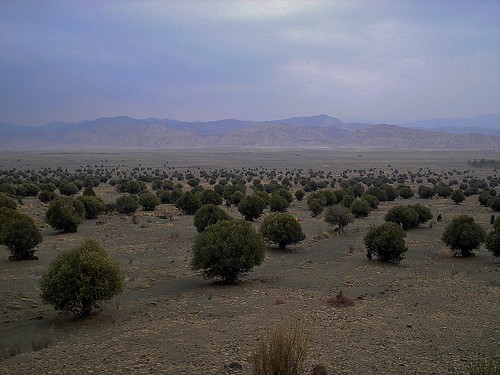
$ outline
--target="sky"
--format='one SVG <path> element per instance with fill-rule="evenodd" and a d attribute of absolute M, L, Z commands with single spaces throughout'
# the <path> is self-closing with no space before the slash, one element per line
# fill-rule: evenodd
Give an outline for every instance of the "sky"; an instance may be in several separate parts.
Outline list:
<path fill-rule="evenodd" d="M 362 120 L 392 122 L 414 121 L 440 117 L 469 117 L 500 112 L 500 0 L 484 1 L 437 0 L 289 1 L 215 1 L 166 0 L 162 1 L 56 1 L 0 0 L 0 121 L 26 125 L 38 125 L 53 121 L 77 122 L 86 119 L 122 115 L 138 118 L 166 118 L 189 121 L 208 121 L 227 118 L 258 121 L 325 114 L 347 121 Z"/>

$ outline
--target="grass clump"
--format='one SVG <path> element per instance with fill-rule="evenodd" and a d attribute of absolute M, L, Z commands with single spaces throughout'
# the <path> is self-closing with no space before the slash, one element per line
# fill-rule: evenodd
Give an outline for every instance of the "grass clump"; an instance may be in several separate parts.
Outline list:
<path fill-rule="evenodd" d="M 304 364 L 307 354 L 308 340 L 304 323 L 299 321 L 295 321 L 287 324 L 282 323 L 270 331 L 267 337 L 258 346 L 256 351 L 252 357 L 253 375 L 300 375 L 304 374 Z"/>

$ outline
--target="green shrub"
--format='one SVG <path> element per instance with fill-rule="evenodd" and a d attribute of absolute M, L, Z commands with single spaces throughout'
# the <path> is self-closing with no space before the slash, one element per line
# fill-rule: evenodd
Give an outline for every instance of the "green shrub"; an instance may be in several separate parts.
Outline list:
<path fill-rule="evenodd" d="M 39 229 L 31 218 L 25 215 L 22 217 L 14 218 L 7 221 L 2 227 L 2 233 L 1 237 L 3 242 L 10 252 L 9 260 L 18 260 L 39 259 L 34 254 L 36 246 L 42 242 L 42 236 Z"/>
<path fill-rule="evenodd" d="M 263 262 L 265 255 L 265 244 L 261 235 L 255 231 L 249 223 L 242 221 L 220 221 L 208 227 L 196 237 L 193 247 L 193 257 L 191 263 L 192 270 L 199 270 L 207 278 L 218 278 L 222 280 L 226 283 L 233 283 L 238 280 L 241 274 L 248 272 L 255 266 L 259 265 Z"/>
<path fill-rule="evenodd" d="M 46 213 L 46 221 L 52 228 L 64 233 L 68 232 L 72 233 L 77 231 L 79 225 L 83 220 L 85 213 L 85 208 L 81 201 L 70 197 L 59 197 L 51 203 Z"/>
<path fill-rule="evenodd" d="M 296 191 L 294 195 L 295 195 L 295 197 L 298 201 L 302 201 L 303 197 L 304 199 L 305 193 L 302 189 L 300 189 Z"/>
<path fill-rule="evenodd" d="M 248 221 L 252 221 L 257 218 L 261 216 L 266 205 L 264 201 L 256 194 L 246 196 L 239 202 L 238 206 L 238 210 L 244 217 Z"/>
<path fill-rule="evenodd" d="M 194 193 L 190 191 L 187 191 L 182 194 L 179 199 L 175 202 L 175 206 L 185 213 L 188 214 L 194 215 L 198 209 L 200 209 L 202 205 L 200 198 Z"/>
<path fill-rule="evenodd" d="M 194 218 L 194 225 L 196 229 L 199 233 L 203 232 L 208 226 L 216 223 L 223 220 L 231 220 L 231 216 L 223 209 L 214 204 L 205 204 L 195 213 Z"/>
<path fill-rule="evenodd" d="M 70 196 L 77 194 L 79 191 L 79 190 L 76 184 L 72 182 L 59 186 L 59 191 L 61 195 Z"/>
<path fill-rule="evenodd" d="M 459 204 L 465 200 L 465 196 L 461 189 L 457 189 L 453 191 L 451 195 L 451 199 L 455 204 Z"/>
<path fill-rule="evenodd" d="M 260 232 L 265 240 L 268 242 L 278 244 L 279 250 L 285 250 L 288 245 L 299 243 L 306 238 L 306 237 L 299 222 L 291 215 L 287 213 L 275 213 L 264 218 L 260 227 Z"/>
<path fill-rule="evenodd" d="M 280 195 L 279 195 L 275 193 L 270 197 L 269 206 L 271 211 L 274 212 L 285 212 L 288 208 L 290 203 L 284 198 Z"/>
<path fill-rule="evenodd" d="M 17 202 L 13 199 L 7 195 L 1 192 L 0 193 L 0 208 L 4 208 L 15 209 L 17 208 Z"/>
<path fill-rule="evenodd" d="M 53 201 L 56 197 L 57 196 L 55 192 L 44 190 L 42 190 L 39 194 L 39 200 L 43 203 L 47 203 Z"/>
<path fill-rule="evenodd" d="M 367 216 L 371 211 L 372 210 L 370 205 L 366 200 L 359 198 L 355 198 L 352 202 L 350 206 L 350 209 L 353 214 L 356 218 L 363 218 Z"/>
<path fill-rule="evenodd" d="M 497 217 L 494 222 L 494 229 L 487 234 L 485 244 L 487 249 L 496 257 L 500 257 L 500 217 Z"/>
<path fill-rule="evenodd" d="M 345 229 L 343 228 L 354 221 L 353 215 L 350 210 L 343 206 L 336 205 L 338 206 L 333 206 L 328 208 L 325 213 L 324 218 L 325 222 L 331 225 L 338 225 L 339 230 L 342 231 Z"/>
<path fill-rule="evenodd" d="M 157 195 L 149 191 L 147 191 L 140 194 L 138 199 L 138 203 L 142 206 L 144 210 L 149 211 L 154 211 L 156 208 L 161 202 Z"/>
<path fill-rule="evenodd" d="M 473 217 L 466 215 L 461 215 L 452 219 L 452 220 L 445 229 L 441 239 L 455 254 L 460 252 L 463 257 L 468 257 L 473 255 L 472 251 L 480 246 L 485 240 L 486 234 L 481 225 L 475 222 Z"/>
<path fill-rule="evenodd" d="M 124 214 L 130 214 L 134 212 L 138 209 L 139 205 L 139 204 L 137 200 L 137 196 L 133 195 L 125 195 L 118 197 L 115 203 L 115 207 L 118 212 Z"/>
<path fill-rule="evenodd" d="M 417 212 L 412 208 L 408 206 L 395 206 L 390 208 L 386 214 L 384 220 L 387 222 L 392 222 L 401 225 L 404 230 L 407 230 L 418 227 L 419 221 L 419 216 Z"/>
<path fill-rule="evenodd" d="M 416 204 L 407 206 L 417 212 L 418 216 L 418 224 L 420 225 L 432 219 L 433 217 L 431 210 L 429 208 L 419 204 Z"/>
<path fill-rule="evenodd" d="M 377 209 L 379 204 L 379 202 L 378 198 L 372 195 L 368 194 L 364 194 L 361 198 L 366 201 L 367 201 L 371 208 L 373 209 Z"/>
<path fill-rule="evenodd" d="M 492 209 L 497 212 L 500 212 L 500 197 L 496 196 L 489 198 L 487 205 Z"/>
<path fill-rule="evenodd" d="M 281 324 L 271 330 L 266 339 L 261 342 L 252 356 L 253 375 L 300 375 L 305 374 L 304 365 L 307 355 L 308 340 L 304 324 L 300 322 L 292 322 L 288 324 Z"/>
<path fill-rule="evenodd" d="M 104 213 L 106 209 L 106 205 L 101 198 L 93 196 L 79 196 L 77 199 L 82 202 L 85 210 L 85 219 L 95 219 L 100 214 Z"/>
<path fill-rule="evenodd" d="M 0 207 L 0 244 L 3 244 L 3 238 L 2 231 L 3 233 L 3 228 L 9 221 L 17 219 L 21 219 L 27 217 L 26 215 L 19 212 L 13 209 L 8 208 L 4 207 Z"/>
<path fill-rule="evenodd" d="M 363 238 L 367 251 L 367 257 L 371 260 L 375 255 L 381 262 L 398 263 L 404 259 L 405 254 L 408 249 L 405 243 L 405 239 L 406 233 L 397 223 L 388 222 L 374 228 L 371 228 Z"/>
<path fill-rule="evenodd" d="M 313 217 L 314 217 L 318 215 L 323 211 L 324 207 L 319 199 L 313 199 L 309 200 L 309 198 L 307 202 L 308 207 L 311 212 Z"/>
<path fill-rule="evenodd" d="M 216 192 L 214 190 L 208 189 L 204 189 L 203 191 L 198 194 L 200 200 L 203 205 L 209 204 L 218 205 L 222 205 L 223 201 L 222 197 Z"/>
<path fill-rule="evenodd" d="M 40 286 L 42 299 L 44 303 L 50 304 L 57 310 L 75 313 L 83 317 L 89 315 L 93 309 L 99 307 L 100 303 L 110 299 L 114 296 L 121 293 L 123 289 L 123 278 L 119 263 L 111 259 L 99 243 L 93 240 L 87 240 L 81 245 L 72 249 L 58 254 L 49 267 L 47 272 L 42 278 Z"/>
<path fill-rule="evenodd" d="M 408 199 L 413 197 L 414 195 L 414 193 L 410 186 L 403 186 L 397 191 L 399 192 L 399 196 L 403 198 L 404 199 Z"/>

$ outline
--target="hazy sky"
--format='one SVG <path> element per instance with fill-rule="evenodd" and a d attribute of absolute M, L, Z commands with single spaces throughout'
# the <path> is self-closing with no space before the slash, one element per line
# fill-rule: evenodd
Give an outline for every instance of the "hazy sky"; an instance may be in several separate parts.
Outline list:
<path fill-rule="evenodd" d="M 333 1 L 171 1 L 52 1 L 0 0 L 0 120 L 21 124 L 40 124 L 56 120 L 72 122 L 106 116 L 126 115 L 137 118 L 157 117 L 184 120 L 212 120 L 226 118 L 258 120 L 325 114 L 345 120 L 366 119 L 376 121 L 417 120 L 438 117 L 470 117 L 500 111 L 500 1 L 420 1 Z"/>

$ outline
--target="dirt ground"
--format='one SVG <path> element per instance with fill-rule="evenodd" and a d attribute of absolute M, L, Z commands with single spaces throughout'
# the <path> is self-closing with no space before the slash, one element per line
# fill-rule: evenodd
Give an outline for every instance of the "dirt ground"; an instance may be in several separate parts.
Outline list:
<path fill-rule="evenodd" d="M 489 231 L 491 210 L 478 205 L 476 196 L 470 196 L 460 206 L 447 199 L 424 200 L 416 198 L 383 203 L 365 219 L 357 219 L 347 227 L 344 234 L 338 234 L 323 221 L 323 215 L 312 219 L 305 202 L 293 202 L 289 211 L 301 221 L 307 239 L 286 254 L 270 247 L 265 262 L 235 285 L 224 285 L 204 279 L 190 270 L 191 248 L 196 234 L 192 216 L 179 214 L 172 205 L 163 205 L 156 209 L 174 212 L 173 220 L 158 218 L 154 213 L 138 212 L 136 224 L 127 215 L 104 215 L 95 220 L 86 220 L 74 234 L 59 234 L 44 224 L 45 207 L 35 198 L 27 198 L 19 209 L 33 217 L 42 228 L 43 240 L 37 251 L 38 261 L 9 262 L 7 249 L 0 247 L 0 349 L 4 353 L 0 365 L 0 374 L 251 374 L 250 355 L 271 327 L 282 321 L 299 320 L 305 325 L 309 338 L 307 369 L 320 362 L 333 374 L 448 374 L 453 370 L 460 371 L 470 358 L 479 354 L 500 354 L 500 264 L 483 247 L 470 259 L 455 258 L 439 239 L 447 223 L 460 212 L 470 214 Z M 468 171 L 467 160 L 492 155 L 459 153 L 330 153 L 326 151 L 264 152 L 260 154 L 234 153 L 209 154 L 202 151 L 187 153 L 125 155 L 121 154 L 70 154 L 63 158 L 56 154 L 0 155 L 0 168 L 29 168 L 41 163 L 51 166 L 64 163 L 63 168 L 75 168 L 86 163 L 99 163 L 127 168 L 137 165 L 163 166 L 188 167 L 299 167 L 337 171 L 343 168 L 387 168 L 388 163 L 401 170 L 431 168 L 439 172 L 457 168 Z M 127 289 L 88 319 L 78 320 L 42 304 L 38 290 L 39 280 L 56 254 L 79 244 L 86 238 L 97 239 L 123 267 Z M 434 215 L 441 213 L 444 221 L 406 232 L 409 251 L 400 265 L 384 265 L 366 258 L 362 239 L 370 225 L 380 225 L 388 209 L 394 205 L 420 203 L 430 207 Z M 333 308 L 327 301 L 340 291 L 356 300 L 353 307 Z M 118 196 L 109 185 L 101 185 L 95 191 L 107 202 Z M 234 207 L 229 210 L 234 217 L 241 217 Z"/>

